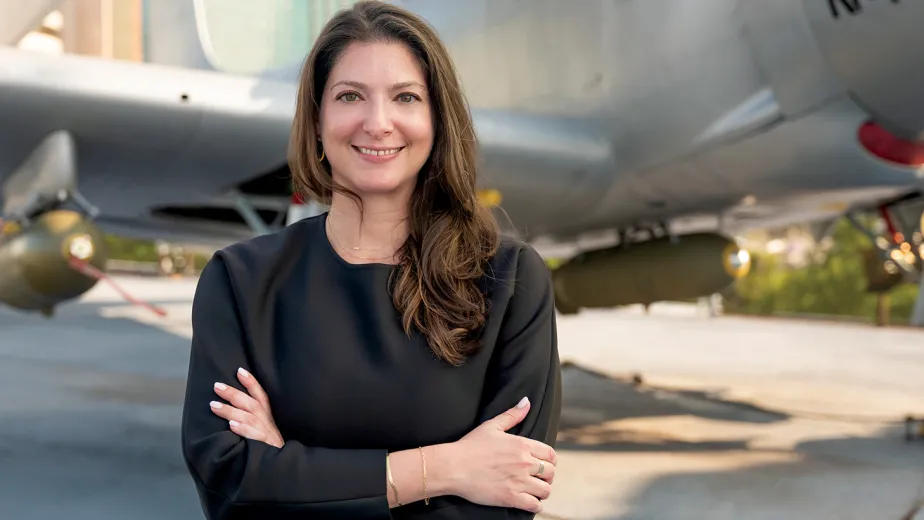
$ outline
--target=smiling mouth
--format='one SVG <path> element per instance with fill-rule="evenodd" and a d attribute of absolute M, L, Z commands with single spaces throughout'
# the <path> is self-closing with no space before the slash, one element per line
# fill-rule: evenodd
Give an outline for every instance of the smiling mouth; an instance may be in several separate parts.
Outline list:
<path fill-rule="evenodd" d="M 390 149 L 383 149 L 379 150 L 355 146 L 352 147 L 362 154 L 370 156 L 381 157 L 385 157 L 397 154 L 399 152 L 405 148 L 404 146 Z"/>

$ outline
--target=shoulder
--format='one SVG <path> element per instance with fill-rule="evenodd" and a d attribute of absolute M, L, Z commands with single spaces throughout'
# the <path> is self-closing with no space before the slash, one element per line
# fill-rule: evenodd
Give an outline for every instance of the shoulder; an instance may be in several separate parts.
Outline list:
<path fill-rule="evenodd" d="M 518 335 L 524 330 L 546 325 L 554 320 L 554 292 L 550 270 L 545 261 L 533 247 L 519 239 L 505 238 L 501 242 L 492 264 L 493 272 L 486 273 L 491 280 L 492 302 L 491 312 L 500 325 L 500 335 L 497 340 L 503 343 Z"/>
<path fill-rule="evenodd" d="M 316 230 L 321 226 L 323 214 L 298 221 L 277 231 L 236 242 L 217 250 L 202 271 L 197 292 L 207 288 L 213 288 L 215 284 L 229 284 L 236 292 L 242 287 L 257 287 L 266 286 L 272 279 L 284 276 L 293 270 L 317 236 Z"/>
<path fill-rule="evenodd" d="M 495 290 L 505 293 L 510 297 L 521 296 L 525 298 L 534 297 L 541 297 L 551 291 L 551 273 L 544 259 L 533 247 L 521 239 L 506 236 L 501 239 L 497 252 L 491 262 L 487 275 L 495 284 Z"/>
<path fill-rule="evenodd" d="M 257 236 L 231 244 L 217 251 L 214 256 L 219 258 L 233 270 L 242 270 L 249 274 L 258 274 L 262 272 L 278 268 L 280 263 L 291 259 L 309 246 L 312 239 L 317 235 L 313 232 L 320 226 L 323 215 L 302 219 L 275 232 Z"/>
<path fill-rule="evenodd" d="M 546 262 L 534 248 L 523 240 L 514 237 L 504 236 L 500 241 L 497 251 L 492 262 L 494 268 L 501 268 L 508 272 L 515 273 L 518 278 L 522 276 L 541 279 L 548 278 L 550 273 Z"/>

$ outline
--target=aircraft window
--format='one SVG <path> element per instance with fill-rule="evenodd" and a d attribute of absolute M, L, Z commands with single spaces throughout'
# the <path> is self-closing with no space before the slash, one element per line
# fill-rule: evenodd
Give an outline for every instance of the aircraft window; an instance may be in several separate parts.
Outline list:
<path fill-rule="evenodd" d="M 198 0 L 203 31 L 204 44 L 219 68 L 237 73 L 255 73 L 301 61 L 308 52 L 314 40 L 326 21 L 338 10 L 353 4 L 357 0 L 259 0 Z"/>

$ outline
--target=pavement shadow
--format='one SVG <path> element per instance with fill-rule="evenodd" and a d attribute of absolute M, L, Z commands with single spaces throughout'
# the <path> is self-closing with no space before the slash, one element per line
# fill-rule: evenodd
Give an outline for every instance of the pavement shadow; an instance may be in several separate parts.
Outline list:
<path fill-rule="evenodd" d="M 685 416 L 759 426 L 775 424 L 796 418 L 782 412 L 723 398 L 720 392 L 691 391 L 651 387 L 630 377 L 614 377 L 568 363 L 562 365 L 563 389 L 562 417 L 556 450 L 648 453 L 644 459 L 632 459 L 637 467 L 634 485 L 626 489 L 626 477 L 621 470 L 612 485 L 612 514 L 596 512 L 594 520 L 687 520 L 692 519 L 727 520 L 753 519 L 832 520 L 922 520 L 924 512 L 915 512 L 924 499 L 924 441 L 906 442 L 904 423 L 884 424 L 868 436 L 821 437 L 794 443 L 793 447 L 765 449 L 749 445 L 758 430 L 745 428 L 738 437 L 710 439 L 708 433 L 692 442 L 683 439 L 683 433 L 654 428 L 641 430 L 633 419 Z M 569 515 L 567 520 L 577 520 L 585 517 Z M 686 451 L 691 457 L 677 457 Z"/>
<path fill-rule="evenodd" d="M 69 518 L 75 520 L 103 518 L 201 518 L 201 508 L 180 451 L 180 422 L 189 354 L 189 339 L 128 317 L 100 317 L 100 309 L 118 306 L 103 303 L 78 303 L 62 306 L 56 317 L 49 319 L 6 309 L 0 311 L 0 392 L 12 398 L 0 402 L 0 508 L 11 518 Z"/>
<path fill-rule="evenodd" d="M 678 416 L 691 416 L 708 419 L 757 424 L 768 424 L 790 419 L 787 414 L 758 407 L 749 403 L 725 399 L 718 393 L 712 392 L 666 389 L 649 386 L 630 377 L 619 378 L 596 372 L 573 363 L 562 363 L 563 401 L 562 414 L 556 448 L 569 450 L 632 451 L 708 451 L 746 449 L 749 438 L 717 441 L 690 442 L 650 433 L 641 434 L 631 429 L 623 429 L 612 423 L 621 419 Z"/>
<path fill-rule="evenodd" d="M 924 518 L 924 444 L 904 441 L 901 426 L 883 428 L 878 435 L 867 437 L 823 438 L 798 444 L 793 451 L 768 452 L 754 451 L 737 454 L 716 454 L 715 460 L 702 460 L 698 466 L 713 466 L 703 471 L 680 470 L 653 479 L 645 478 L 646 484 L 629 497 L 617 497 L 613 504 L 614 514 L 594 517 L 609 520 L 685 520 L 693 518 L 716 520 L 767 519 L 817 520 L 908 520 Z"/>

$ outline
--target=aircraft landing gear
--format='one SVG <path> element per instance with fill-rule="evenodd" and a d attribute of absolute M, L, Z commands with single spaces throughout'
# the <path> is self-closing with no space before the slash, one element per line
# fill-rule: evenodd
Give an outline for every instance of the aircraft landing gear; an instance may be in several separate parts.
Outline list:
<path fill-rule="evenodd" d="M 917 418 L 909 415 L 905 419 L 905 440 L 910 442 L 912 441 L 924 439 L 924 417 Z"/>
<path fill-rule="evenodd" d="M 912 312 L 909 320 L 911 325 L 917 327 L 924 327 L 924 276 L 920 276 L 919 283 L 919 289 L 918 296 L 912 309 Z M 919 233 L 924 233 L 924 211 L 922 209 L 919 224 Z"/>
<path fill-rule="evenodd" d="M 903 282 L 918 283 L 924 290 L 924 276 L 922 276 L 922 249 L 924 245 L 920 230 L 909 224 L 908 212 L 916 212 L 914 218 L 920 218 L 924 210 L 920 205 L 922 201 L 918 199 L 898 202 L 893 204 L 880 206 L 877 211 L 884 229 L 878 230 L 870 229 L 876 226 L 865 226 L 855 213 L 849 213 L 845 216 L 853 226 L 869 238 L 871 248 L 864 252 L 865 268 L 868 292 L 876 294 L 879 298 L 877 309 L 877 324 L 881 326 L 886 325 L 888 313 L 886 298 L 888 292 Z M 910 321 L 912 326 L 924 326 L 924 298 L 918 297 Z"/>

